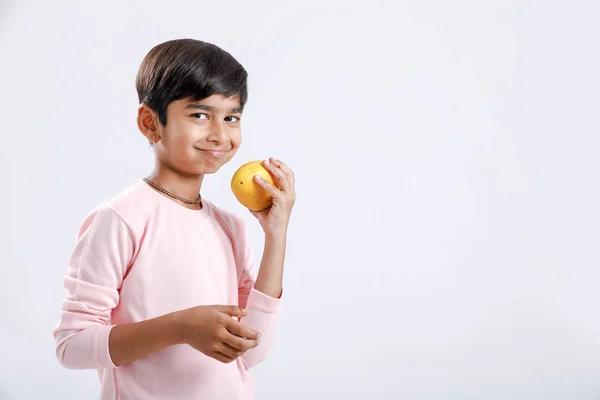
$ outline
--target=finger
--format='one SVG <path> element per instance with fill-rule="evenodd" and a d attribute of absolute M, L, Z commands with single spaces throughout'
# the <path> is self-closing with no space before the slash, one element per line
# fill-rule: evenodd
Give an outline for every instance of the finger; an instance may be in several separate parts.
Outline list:
<path fill-rule="evenodd" d="M 278 181 L 280 185 L 279 186 L 286 192 L 290 190 L 290 184 L 289 177 L 282 169 L 271 163 L 265 160 L 263 161 L 263 165 Z"/>
<path fill-rule="evenodd" d="M 223 363 L 229 363 L 233 361 L 234 359 L 220 352 L 216 351 L 210 354 L 212 358 L 213 358 Z"/>
<path fill-rule="evenodd" d="M 261 186 L 264 189 L 274 198 L 276 198 L 280 196 L 282 192 L 279 189 L 269 182 L 265 180 L 261 177 L 257 175 L 254 178 L 255 182 Z"/>
<path fill-rule="evenodd" d="M 285 173 L 288 178 L 288 187 L 286 188 L 286 192 L 294 196 L 295 198 L 295 177 L 293 172 L 286 164 L 279 160 L 271 157 L 270 160 L 272 164 L 276 166 Z"/>
<path fill-rule="evenodd" d="M 232 319 L 225 322 L 225 328 L 232 334 L 242 338 L 253 339 L 258 339 L 260 335 L 257 331 L 252 329 L 245 326 L 241 323 Z"/>
<path fill-rule="evenodd" d="M 240 351 L 244 352 L 251 349 L 255 348 L 259 343 L 259 339 L 250 339 L 239 337 L 229 332 L 227 332 L 222 339 L 224 344 L 232 348 L 236 351 Z"/>
<path fill-rule="evenodd" d="M 219 346 L 217 351 L 221 353 L 230 358 L 235 359 L 242 356 L 245 352 L 245 350 L 240 350 L 229 345 L 225 343 L 221 343 L 221 345 Z"/>
<path fill-rule="evenodd" d="M 270 161 L 270 162 L 281 169 L 284 173 L 290 177 L 292 182 L 295 181 L 295 177 L 293 171 L 283 162 L 279 160 L 272 157 L 271 156 Z"/>
<path fill-rule="evenodd" d="M 247 315 L 247 311 L 237 306 L 233 305 L 216 305 L 218 306 L 214 306 L 217 310 L 228 315 L 228 316 L 235 317 L 242 317 Z"/>

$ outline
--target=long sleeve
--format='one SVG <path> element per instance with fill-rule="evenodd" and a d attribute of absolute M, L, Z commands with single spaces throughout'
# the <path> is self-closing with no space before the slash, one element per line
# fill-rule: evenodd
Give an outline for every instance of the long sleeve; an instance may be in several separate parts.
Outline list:
<path fill-rule="evenodd" d="M 85 219 L 78 234 L 78 240 L 70 261 L 67 276 L 63 279 L 67 293 L 62 303 L 59 322 L 52 332 L 56 342 L 56 355 L 60 363 L 67 368 L 78 369 L 116 368 L 110 357 L 108 339 L 112 327 L 110 323 L 111 312 L 119 304 L 119 290 L 134 253 L 134 241 L 128 228 L 121 218 L 108 208 L 100 208 Z"/>
<path fill-rule="evenodd" d="M 278 317 L 282 302 L 283 295 L 279 298 L 273 298 L 259 291 L 254 288 L 255 281 L 254 270 L 253 253 L 247 235 L 247 231 L 243 223 L 238 227 L 237 238 L 237 250 L 236 254 L 238 261 L 242 266 L 238 287 L 239 299 L 239 306 L 247 309 L 248 315 L 240 320 L 244 325 L 256 330 L 261 333 L 261 343 L 256 347 L 246 352 L 242 358 L 246 368 L 251 368 L 257 365 L 264 360 L 268 353 L 270 348 L 274 341 L 278 323 Z"/>

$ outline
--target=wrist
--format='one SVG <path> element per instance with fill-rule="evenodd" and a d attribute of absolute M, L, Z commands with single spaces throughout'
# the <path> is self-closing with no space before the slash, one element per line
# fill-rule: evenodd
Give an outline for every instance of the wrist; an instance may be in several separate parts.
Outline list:
<path fill-rule="evenodd" d="M 173 344 L 187 344 L 187 336 L 188 326 L 186 322 L 188 320 L 185 317 L 186 310 L 181 310 L 168 315 L 167 326 L 171 329 L 168 329 L 170 340 Z"/>
<path fill-rule="evenodd" d="M 285 229 L 281 229 L 270 231 L 265 233 L 265 239 L 268 240 L 276 240 L 274 241 L 281 240 L 285 240 L 287 237 L 287 228 L 283 228 Z"/>

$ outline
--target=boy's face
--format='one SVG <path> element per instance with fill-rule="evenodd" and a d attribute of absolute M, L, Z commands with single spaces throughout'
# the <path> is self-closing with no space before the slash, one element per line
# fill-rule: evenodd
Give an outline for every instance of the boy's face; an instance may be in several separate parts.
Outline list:
<path fill-rule="evenodd" d="M 192 175 L 209 174 L 214 173 L 234 156 L 242 141 L 240 124 L 241 112 L 239 98 L 216 94 L 199 101 L 184 99 L 170 103 L 167 109 L 167 123 L 165 127 L 160 124 L 160 142 L 155 146 L 158 159 L 181 173 Z"/>

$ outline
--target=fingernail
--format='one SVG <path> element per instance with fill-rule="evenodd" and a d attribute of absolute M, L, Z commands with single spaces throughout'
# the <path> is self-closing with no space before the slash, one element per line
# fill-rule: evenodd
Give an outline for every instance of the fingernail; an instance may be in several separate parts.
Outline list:
<path fill-rule="evenodd" d="M 270 163 L 269 160 L 264 160 L 264 164 L 267 165 L 271 164 Z"/>
<path fill-rule="evenodd" d="M 263 178 L 258 175 L 255 175 L 255 178 L 259 180 L 263 180 Z"/>

